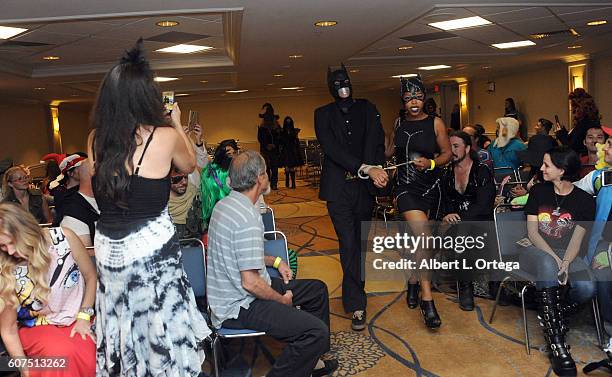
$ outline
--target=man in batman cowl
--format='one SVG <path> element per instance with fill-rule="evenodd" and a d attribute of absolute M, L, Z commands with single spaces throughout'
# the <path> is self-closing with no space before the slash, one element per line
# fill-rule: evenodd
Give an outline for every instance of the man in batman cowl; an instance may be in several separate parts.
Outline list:
<path fill-rule="evenodd" d="M 361 222 L 371 220 L 372 210 L 377 189 L 385 187 L 388 182 L 388 174 L 380 167 L 384 162 L 384 134 L 379 114 L 375 106 L 365 99 L 352 99 L 352 85 L 346 69 L 342 64 L 341 69 L 333 71 L 328 69 L 327 79 L 329 89 L 334 101 L 315 110 L 315 127 L 316 135 L 324 153 L 319 198 L 326 201 L 328 210 L 338 237 L 343 275 L 342 287 L 344 308 L 347 313 L 352 313 L 352 330 L 364 330 L 366 322 L 366 306 L 365 281 L 362 275 L 362 252 L 365 252 L 365 245 L 361 240 Z M 360 180 L 358 173 L 369 178 Z"/>

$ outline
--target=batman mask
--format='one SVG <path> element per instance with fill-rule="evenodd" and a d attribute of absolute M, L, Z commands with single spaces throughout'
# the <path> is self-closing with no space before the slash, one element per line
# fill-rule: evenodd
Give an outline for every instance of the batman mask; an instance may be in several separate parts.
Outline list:
<path fill-rule="evenodd" d="M 414 99 L 416 99 L 420 101 L 424 101 L 426 97 L 426 90 L 420 76 L 405 78 L 401 78 L 401 97 L 403 102 L 406 103 Z"/>
<path fill-rule="evenodd" d="M 337 102 L 341 102 L 343 101 L 350 100 L 352 96 L 352 87 L 349 76 L 344 64 L 342 64 L 340 69 L 332 72 L 328 67 L 327 81 L 330 92 Z"/>

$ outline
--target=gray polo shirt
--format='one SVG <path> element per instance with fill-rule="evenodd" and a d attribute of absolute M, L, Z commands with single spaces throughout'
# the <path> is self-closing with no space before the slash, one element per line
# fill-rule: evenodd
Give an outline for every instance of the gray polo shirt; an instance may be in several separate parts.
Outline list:
<path fill-rule="evenodd" d="M 252 203 L 248 197 L 236 191 L 231 191 L 229 195 L 218 202 L 214 207 L 209 224 L 208 241 L 208 255 L 207 294 L 212 313 L 212 324 L 218 329 L 226 319 L 237 319 L 241 307 L 248 309 L 250 304 L 255 298 L 242 287 L 240 271 L 253 270 L 258 270 L 262 279 L 270 285 L 270 278 L 265 267 L 264 256 L 264 227 L 258 207 Z"/>

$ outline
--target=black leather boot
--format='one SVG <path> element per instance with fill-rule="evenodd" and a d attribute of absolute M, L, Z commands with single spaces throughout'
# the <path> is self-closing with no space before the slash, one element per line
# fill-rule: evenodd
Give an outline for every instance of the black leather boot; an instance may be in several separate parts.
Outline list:
<path fill-rule="evenodd" d="M 570 347 L 566 342 L 565 335 L 569 329 L 566 324 L 565 312 L 562 301 L 559 287 L 550 287 L 537 292 L 538 306 L 538 316 L 540 324 L 544 331 L 544 337 L 550 352 L 549 357 L 552 369 L 559 376 L 576 376 L 577 372 L 576 365 L 570 353 Z"/>
<path fill-rule="evenodd" d="M 459 299 L 459 305 L 462 310 L 467 311 L 474 311 L 474 303 L 473 284 L 470 280 L 469 282 L 464 281 L 459 281 L 459 289 L 458 293 Z"/>
<path fill-rule="evenodd" d="M 421 300 L 420 306 L 424 319 L 426 326 L 431 329 L 435 329 L 441 327 L 441 320 L 434 305 L 434 301 L 432 300 L 429 301 Z"/>
<path fill-rule="evenodd" d="M 290 174 L 289 172 L 285 172 L 285 187 L 287 188 L 291 187 L 289 185 L 289 178 Z"/>
<path fill-rule="evenodd" d="M 419 284 L 417 283 L 414 284 L 408 283 L 408 287 L 406 297 L 407 304 L 410 309 L 413 309 L 417 307 L 419 302 Z"/>
<path fill-rule="evenodd" d="M 291 181 L 291 187 L 292 189 L 296 189 L 296 173 L 295 171 L 291 171 L 290 173 Z"/>

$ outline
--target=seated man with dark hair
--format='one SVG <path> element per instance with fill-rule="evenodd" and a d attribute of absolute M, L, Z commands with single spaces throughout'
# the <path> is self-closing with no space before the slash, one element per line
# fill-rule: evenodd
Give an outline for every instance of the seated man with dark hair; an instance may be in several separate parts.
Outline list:
<path fill-rule="evenodd" d="M 595 170 L 595 166 L 599 159 L 598 152 L 596 144 L 603 144 L 607 141 L 608 136 L 600 126 L 593 126 L 588 128 L 583 143 L 587 150 L 587 154 L 579 158 L 582 166 L 580 172 L 580 177 L 583 177 Z"/>
<path fill-rule="evenodd" d="M 264 230 L 260 212 L 256 204 L 260 195 L 270 191 L 265 162 L 259 152 L 247 151 L 233 158 L 229 171 L 231 191 L 229 195 L 218 202 L 213 211 L 209 226 L 209 242 L 207 288 L 208 301 L 211 308 L 213 326 L 239 329 L 246 328 L 261 331 L 274 338 L 288 343 L 266 376 L 271 377 L 295 377 L 324 376 L 332 373 L 338 366 L 337 360 L 319 360 L 330 348 L 328 291 L 326 285 L 318 280 L 293 280 L 291 270 L 284 260 L 264 255 Z M 270 278 L 265 266 L 277 268 L 283 279 Z"/>

